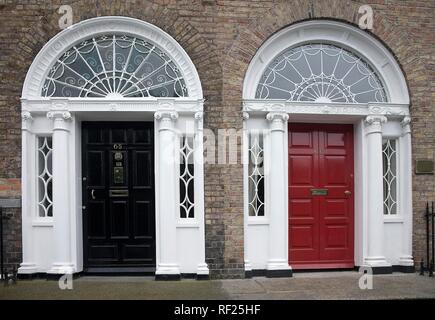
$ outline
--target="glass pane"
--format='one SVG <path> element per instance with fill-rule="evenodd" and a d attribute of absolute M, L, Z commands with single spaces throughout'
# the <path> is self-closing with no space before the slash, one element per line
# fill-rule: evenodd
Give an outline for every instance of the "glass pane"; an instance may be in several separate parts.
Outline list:
<path fill-rule="evenodd" d="M 291 101 L 320 102 L 353 103 L 386 102 L 387 98 L 380 78 L 364 59 L 345 49 L 334 45 L 318 43 L 312 43 L 285 50 L 274 59 L 268 66 L 260 79 L 256 93 L 256 98 L 265 99 L 283 99 Z"/>
<path fill-rule="evenodd" d="M 384 207 L 384 214 L 388 215 L 397 214 L 397 159 L 396 140 L 386 139 L 383 142 L 383 185 Z"/>
<path fill-rule="evenodd" d="M 264 157 L 263 140 L 263 136 L 261 133 L 252 131 L 249 136 L 249 153 L 248 176 L 248 190 L 249 216 L 264 216 L 264 170 L 263 163 Z"/>
<path fill-rule="evenodd" d="M 180 140 L 180 176 L 179 180 L 180 186 L 180 218 L 194 218 L 194 151 L 193 146 L 194 140 L 192 136 L 183 136 Z"/>
<path fill-rule="evenodd" d="M 90 38 L 68 49 L 57 61 L 48 74 L 42 89 L 42 96 L 47 97 L 104 97 L 108 96 L 117 98 L 126 97 L 187 97 L 188 93 L 184 79 L 179 69 L 172 60 L 164 51 L 153 44 L 141 39 L 124 35 L 111 34 Z"/>
<path fill-rule="evenodd" d="M 38 156 L 37 160 L 38 174 L 37 192 L 38 198 L 38 217 L 52 217 L 52 137 L 38 137 L 37 143 L 38 147 Z"/>

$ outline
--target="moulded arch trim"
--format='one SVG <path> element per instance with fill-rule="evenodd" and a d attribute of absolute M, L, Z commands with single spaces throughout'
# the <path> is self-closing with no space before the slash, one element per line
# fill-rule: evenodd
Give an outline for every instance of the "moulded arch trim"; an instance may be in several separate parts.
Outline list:
<path fill-rule="evenodd" d="M 370 63 L 381 79 L 384 84 L 389 103 L 405 104 L 409 104 L 409 93 L 405 78 L 401 69 L 394 57 L 384 45 L 378 40 L 364 31 L 346 23 L 329 20 L 309 20 L 292 25 L 276 33 L 267 40 L 258 50 L 251 62 L 246 73 L 243 86 L 243 99 L 255 99 L 256 88 L 265 69 L 273 59 L 285 49 L 309 42 L 320 41 L 339 45 L 351 50 L 364 58 Z"/>
<path fill-rule="evenodd" d="M 27 99 L 36 99 L 41 98 L 41 91 L 46 75 L 59 57 L 64 52 L 73 45 L 78 43 L 89 37 L 110 33 L 121 33 L 145 39 L 157 45 L 169 55 L 182 72 L 189 94 L 188 99 L 202 99 L 203 95 L 199 75 L 193 63 L 188 55 L 178 42 L 166 32 L 154 25 L 134 18 L 119 16 L 106 16 L 88 19 L 77 23 L 60 32 L 44 45 L 33 61 L 26 76 L 22 92 L 22 98 Z"/>

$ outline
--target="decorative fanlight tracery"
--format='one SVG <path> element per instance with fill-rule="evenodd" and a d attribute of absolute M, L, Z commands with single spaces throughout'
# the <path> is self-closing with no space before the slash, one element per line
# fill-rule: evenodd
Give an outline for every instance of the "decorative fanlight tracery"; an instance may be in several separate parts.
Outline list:
<path fill-rule="evenodd" d="M 42 89 L 42 97 L 106 97 L 110 98 L 135 97 L 187 97 L 188 93 L 186 85 L 180 70 L 168 55 L 161 49 L 152 43 L 132 36 L 112 34 L 93 37 L 73 46 L 60 56 L 48 73 Z"/>
<path fill-rule="evenodd" d="M 332 44 L 314 43 L 288 49 L 276 56 L 266 69 L 261 78 L 256 91 L 256 98 L 263 99 L 284 99 L 290 101 L 352 103 L 387 102 L 387 97 L 382 82 L 374 70 L 364 59 L 345 49 Z"/>

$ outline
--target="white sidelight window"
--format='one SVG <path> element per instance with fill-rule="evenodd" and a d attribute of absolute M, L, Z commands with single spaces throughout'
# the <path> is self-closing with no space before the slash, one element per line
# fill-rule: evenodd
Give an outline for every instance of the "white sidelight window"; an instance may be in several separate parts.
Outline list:
<path fill-rule="evenodd" d="M 265 216 L 264 189 L 265 178 L 264 177 L 264 157 L 263 134 L 258 131 L 252 131 L 249 135 L 249 148 L 248 150 L 249 154 L 248 173 L 249 211 L 249 216 Z"/>
<path fill-rule="evenodd" d="M 383 142 L 382 159 L 383 157 L 383 183 L 384 215 L 393 215 L 397 214 L 397 166 L 397 139 L 384 139 Z"/>
<path fill-rule="evenodd" d="M 52 136 L 41 136 L 37 138 L 37 149 L 38 157 L 37 155 L 38 180 L 37 185 L 38 193 L 38 217 L 40 218 L 53 217 L 53 211 L 52 207 L 53 203 L 52 190 Z"/>
<path fill-rule="evenodd" d="M 195 214 L 194 189 L 194 175 L 195 177 L 194 168 L 194 137 L 186 135 L 181 137 L 180 142 L 180 175 L 179 179 L 180 193 L 180 218 L 195 218 Z"/>

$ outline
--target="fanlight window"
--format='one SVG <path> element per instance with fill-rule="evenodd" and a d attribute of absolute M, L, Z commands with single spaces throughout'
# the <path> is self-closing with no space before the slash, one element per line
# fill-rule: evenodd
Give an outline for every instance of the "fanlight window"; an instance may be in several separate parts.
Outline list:
<path fill-rule="evenodd" d="M 265 99 L 284 99 L 290 101 L 350 103 L 387 102 L 387 97 L 382 82 L 369 64 L 360 57 L 343 48 L 334 45 L 314 43 L 288 49 L 280 54 L 269 64 L 261 78 L 256 91 L 256 98 Z"/>
<path fill-rule="evenodd" d="M 70 48 L 60 57 L 49 71 L 42 89 L 42 96 L 47 97 L 108 97 L 112 98 L 131 97 L 186 97 L 188 94 L 185 82 L 179 69 L 167 54 L 154 44 L 138 38 L 125 35 L 104 35 L 97 37 L 90 38 Z"/>

